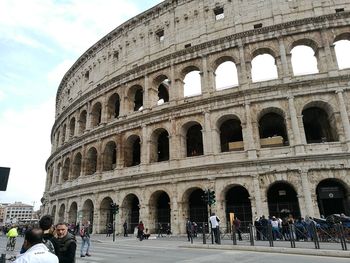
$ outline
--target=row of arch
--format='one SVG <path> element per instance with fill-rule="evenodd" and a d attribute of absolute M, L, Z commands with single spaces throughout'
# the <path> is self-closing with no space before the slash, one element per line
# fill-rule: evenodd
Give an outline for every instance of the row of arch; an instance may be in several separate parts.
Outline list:
<path fill-rule="evenodd" d="M 85 109 L 81 110 L 78 117 L 71 117 L 67 123 L 63 123 L 62 127 L 55 132 L 56 147 L 60 146 L 68 139 L 82 134 L 88 128 L 94 128 L 104 122 L 117 118 L 122 114 L 134 111 L 140 111 L 144 109 L 144 101 L 150 102 L 154 105 L 149 106 L 159 105 L 168 102 L 171 98 L 171 89 L 176 89 L 178 85 L 166 75 L 161 74 L 154 79 L 151 85 L 158 88 L 155 90 L 147 91 L 147 98 L 144 97 L 146 92 L 141 83 L 134 85 L 127 89 L 126 95 L 116 92 L 109 96 L 106 104 L 101 100 L 95 103 L 89 110 Z M 213 77 L 215 80 L 213 84 L 217 90 L 234 87 L 239 85 L 239 77 L 237 77 L 238 72 L 243 65 L 239 64 L 238 54 L 229 54 L 221 56 L 213 62 Z M 280 55 L 275 46 L 274 47 L 260 48 L 252 52 L 252 57 L 251 61 L 253 73 L 261 71 L 262 79 L 252 77 L 253 81 L 258 81 L 264 79 L 274 79 L 283 74 L 282 69 L 281 62 L 276 63 Z M 303 69 L 304 73 L 296 71 L 295 75 L 310 74 L 318 73 L 318 63 L 320 46 L 316 40 L 306 39 L 302 39 L 294 42 L 288 49 L 288 54 L 291 54 L 291 62 L 293 62 L 293 56 L 298 56 L 300 48 L 305 50 L 302 55 L 302 65 L 312 65 L 311 69 Z M 188 65 L 181 71 L 180 78 L 180 86 L 183 86 L 183 96 L 188 96 L 201 95 L 201 87 L 204 82 L 201 65 Z M 350 33 L 342 33 L 336 37 L 333 45 L 337 46 L 337 42 L 343 44 L 346 42 L 346 50 L 350 54 Z M 333 55 L 338 58 L 345 56 L 345 51 L 340 55 L 335 51 L 337 55 Z M 313 62 L 306 63 L 308 55 Z M 150 99 L 149 96 L 154 96 L 158 98 Z M 350 65 L 345 65 L 344 68 L 350 67 Z M 256 60 L 258 66 L 254 66 Z M 258 64 L 262 65 L 260 70 Z M 78 122 L 78 128 L 75 127 Z"/>
<path fill-rule="evenodd" d="M 122 167 L 129 167 L 138 165 L 142 162 L 149 163 L 168 161 L 171 159 L 171 148 L 170 137 L 173 136 L 166 128 L 157 128 L 152 132 L 147 145 L 143 146 L 144 138 L 137 134 L 130 135 L 121 145 L 117 145 L 116 140 L 111 140 L 106 143 L 101 150 L 93 146 L 89 147 L 84 155 L 80 152 L 75 153 L 72 160 L 68 157 L 64 159 L 63 163 L 59 162 L 57 166 L 56 179 L 54 179 L 54 172 L 51 168 L 48 185 L 76 179 L 82 175 L 91 175 L 99 171 L 109 171 L 114 170 L 117 166 Z M 314 143 L 333 142 L 339 140 L 335 117 L 329 104 L 312 102 L 306 105 L 302 112 L 306 143 Z M 258 125 L 259 143 L 261 148 L 272 147 L 282 147 L 290 145 L 289 134 L 290 130 L 287 129 L 285 113 L 281 109 L 275 108 L 270 108 L 262 111 L 258 118 Z M 244 134 L 241 121 L 237 116 L 228 115 L 220 118 L 217 122 L 217 129 L 220 152 L 239 151 L 244 149 Z M 181 136 L 184 146 L 183 153 L 183 157 L 191 157 L 205 155 L 205 148 L 203 132 L 203 127 L 198 121 L 191 121 L 184 124 L 181 130 Z M 148 160 L 142 160 L 142 147 L 149 147 L 149 153 Z"/>
<path fill-rule="evenodd" d="M 147 204 L 149 210 L 146 216 L 141 211 L 144 206 L 136 194 L 128 194 L 120 203 L 120 222 L 127 221 L 131 233 L 140 220 L 146 221 L 147 226 L 154 231 L 159 224 L 164 225 L 175 223 L 172 213 L 171 195 L 165 191 L 156 191 L 151 194 Z M 95 227 L 99 225 L 99 231 L 102 232 L 106 229 L 103 227 L 112 221 L 112 216 L 110 212 L 110 204 L 115 201 L 110 197 L 105 197 L 99 204 L 95 204 L 91 199 L 86 200 L 78 210 L 78 204 L 74 200 L 70 205 L 68 211 L 64 204 L 61 204 L 57 212 L 58 217 L 56 221 L 67 221 L 70 223 L 76 223 L 78 212 L 80 212 L 83 220 L 89 220 Z M 327 216 L 336 213 L 338 214 L 343 213 L 348 214 L 350 211 L 349 196 L 350 197 L 349 187 L 342 181 L 335 179 L 324 179 L 316 187 L 316 194 L 318 206 L 321 215 Z M 292 185 L 285 181 L 277 181 L 270 185 L 266 191 L 266 197 L 268 205 L 268 215 L 282 217 L 291 214 L 295 219 L 301 216 L 297 192 Z M 224 202 L 225 218 L 224 222 L 229 222 L 229 214 L 234 213 L 242 222 L 242 228 L 247 227 L 253 221 L 253 214 L 251 200 L 251 196 L 247 189 L 241 185 L 232 185 L 227 188 L 225 192 L 218 194 L 219 198 L 218 202 Z M 184 207 L 179 208 L 183 211 L 183 219 L 178 219 L 182 222 L 187 217 L 196 222 L 206 222 L 208 217 L 208 211 L 207 207 L 202 200 L 203 190 L 199 188 L 189 188 L 184 192 L 181 203 Z M 95 210 L 95 205 L 99 206 L 98 217 L 99 222 L 95 222 L 96 211 Z M 51 215 L 56 216 L 56 206 L 54 205 L 51 210 Z M 142 214 L 146 217 L 142 219 Z M 185 231 L 180 228 L 180 232 Z"/>

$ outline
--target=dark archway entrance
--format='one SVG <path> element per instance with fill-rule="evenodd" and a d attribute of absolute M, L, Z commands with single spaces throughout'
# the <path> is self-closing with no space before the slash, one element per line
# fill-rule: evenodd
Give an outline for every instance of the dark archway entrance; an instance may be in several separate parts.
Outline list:
<path fill-rule="evenodd" d="M 164 226 L 165 226 L 168 224 L 170 224 L 170 199 L 168 195 L 164 192 L 162 192 L 159 196 L 157 200 L 157 222 L 160 223 Z"/>
<path fill-rule="evenodd" d="M 197 224 L 199 223 L 208 222 L 208 212 L 207 205 L 203 202 L 202 197 L 203 195 L 204 197 L 204 191 L 201 189 L 195 189 L 189 196 L 189 201 L 188 199 L 189 205 L 189 217 L 192 222 L 196 222 Z"/>
<path fill-rule="evenodd" d="M 128 225 L 128 233 L 134 233 L 135 228 L 138 224 L 140 219 L 139 216 L 140 205 L 139 200 L 137 196 L 133 194 L 129 194 L 125 199 L 123 203 L 123 213 Z"/>
<path fill-rule="evenodd" d="M 300 212 L 298 200 L 296 192 L 290 184 L 283 182 L 278 182 L 272 185 L 271 185 L 267 193 L 269 213 L 270 216 L 274 216 L 282 218 L 291 214 L 296 218 L 300 217 Z"/>
<path fill-rule="evenodd" d="M 107 225 L 109 224 L 113 224 L 113 215 L 111 212 L 111 206 L 110 206 L 113 201 L 110 197 L 107 197 L 103 199 L 100 205 L 100 233 L 107 233 Z"/>
<path fill-rule="evenodd" d="M 346 190 L 342 184 L 333 179 L 328 179 L 321 181 L 318 185 L 316 189 L 317 199 L 320 214 L 326 217 L 333 214 L 337 214 L 344 213 L 348 215 L 350 214 L 350 207 L 348 194 Z"/>
<path fill-rule="evenodd" d="M 230 188 L 226 195 L 226 216 L 228 227 L 229 230 L 230 228 L 229 224 L 230 222 L 230 213 L 234 213 L 234 216 L 241 220 L 241 227 L 243 231 L 247 230 L 250 223 L 252 223 L 252 213 L 251 204 L 248 191 L 243 187 L 241 186 L 235 186 L 231 188 Z"/>

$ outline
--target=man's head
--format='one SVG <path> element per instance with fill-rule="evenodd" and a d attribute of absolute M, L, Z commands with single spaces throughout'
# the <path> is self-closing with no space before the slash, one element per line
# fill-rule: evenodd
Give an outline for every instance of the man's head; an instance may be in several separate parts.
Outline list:
<path fill-rule="evenodd" d="M 23 245 L 26 250 L 27 250 L 31 247 L 37 244 L 42 243 L 42 238 L 43 232 L 41 229 L 37 228 L 32 228 L 34 229 L 30 229 L 25 232 L 24 242 Z"/>
<path fill-rule="evenodd" d="M 68 233 L 68 227 L 66 223 L 58 223 L 56 226 L 56 230 L 58 238 L 64 238 Z"/>
<path fill-rule="evenodd" d="M 39 224 L 40 228 L 44 231 L 50 229 L 52 227 L 53 223 L 53 221 L 52 216 L 48 215 L 45 215 L 40 219 Z"/>

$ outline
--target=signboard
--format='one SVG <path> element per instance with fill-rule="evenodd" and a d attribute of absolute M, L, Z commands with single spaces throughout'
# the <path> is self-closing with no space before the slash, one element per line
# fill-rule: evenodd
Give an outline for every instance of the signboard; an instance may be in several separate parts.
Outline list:
<path fill-rule="evenodd" d="M 321 187 L 319 193 L 319 197 L 322 199 L 328 199 L 339 198 L 343 198 L 344 196 L 344 194 L 342 190 L 338 187 Z"/>
<path fill-rule="evenodd" d="M 7 187 L 8 181 L 10 170 L 10 168 L 4 167 L 0 167 L 0 191 L 6 191 Z"/>

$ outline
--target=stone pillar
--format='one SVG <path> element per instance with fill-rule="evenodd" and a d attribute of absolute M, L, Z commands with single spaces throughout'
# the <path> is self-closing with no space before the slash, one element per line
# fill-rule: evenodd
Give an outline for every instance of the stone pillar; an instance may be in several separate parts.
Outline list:
<path fill-rule="evenodd" d="M 305 210 L 304 211 L 308 214 L 304 214 L 304 216 L 307 215 L 314 217 L 315 215 L 314 208 L 312 204 L 311 192 L 310 189 L 308 177 L 308 171 L 306 170 L 300 170 L 300 174 L 302 183 L 303 192 L 302 196 L 304 197 L 305 206 Z"/>
<path fill-rule="evenodd" d="M 92 117 L 91 110 L 91 102 L 88 102 L 87 108 L 86 123 L 86 127 L 85 131 L 89 131 L 91 128 L 91 121 Z"/>
<path fill-rule="evenodd" d="M 337 71 L 338 68 L 336 60 L 336 56 L 332 55 L 334 54 L 331 49 L 331 44 L 328 37 L 327 32 L 326 30 L 322 30 L 321 33 L 322 41 L 324 46 L 323 47 L 323 53 L 324 57 L 322 62 L 325 63 L 325 68 L 329 69 L 327 70 L 328 72 Z M 332 37 L 333 39 L 333 35 L 332 33 Z"/>
<path fill-rule="evenodd" d="M 101 208 L 99 203 L 95 202 L 94 204 L 93 221 L 93 234 L 101 233 L 102 230 L 100 226 L 100 208 Z M 98 200 L 96 197 L 95 200 Z"/>
<path fill-rule="evenodd" d="M 104 95 L 102 99 L 101 112 L 101 123 L 99 124 L 103 125 L 106 125 L 108 121 L 108 108 L 107 97 L 105 96 Z"/>
<path fill-rule="evenodd" d="M 347 146 L 347 150 L 350 151 L 350 126 L 349 119 L 346 107 L 344 100 L 343 94 L 343 90 L 340 89 L 336 91 L 336 92 L 338 96 L 338 100 L 339 104 L 340 114 L 342 122 L 343 128 L 344 128 L 345 140 Z"/>
<path fill-rule="evenodd" d="M 171 200 L 171 230 L 173 234 L 177 235 L 181 233 L 180 230 L 180 222 L 179 205 L 181 205 L 181 203 L 178 203 L 177 200 L 177 196 L 174 196 Z"/>
<path fill-rule="evenodd" d="M 245 139 L 244 143 L 245 151 L 247 151 L 248 157 L 248 159 L 256 159 L 257 157 L 256 148 L 253 135 L 253 130 L 251 117 L 250 110 L 250 103 L 245 103 L 246 123 Z"/>
<path fill-rule="evenodd" d="M 210 94 L 214 91 L 213 87 L 215 86 L 209 73 L 207 65 L 207 57 L 208 56 L 204 55 L 202 57 L 202 67 L 201 82 L 202 94 L 205 96 L 210 96 Z"/>
<path fill-rule="evenodd" d="M 261 216 L 264 214 L 262 201 L 261 196 L 260 187 L 258 177 L 259 175 L 257 174 L 253 176 L 253 182 L 255 201 L 256 210 L 257 214 L 256 216 L 260 217 Z"/>
<path fill-rule="evenodd" d="M 288 60 L 285 48 L 284 42 L 282 37 L 279 37 L 278 40 L 279 44 L 280 58 L 282 66 L 282 69 L 283 75 L 279 76 L 279 78 L 288 78 L 291 76 L 290 65 L 288 62 Z"/>
<path fill-rule="evenodd" d="M 245 83 L 250 82 L 250 72 L 247 71 L 246 64 L 245 56 L 244 51 L 244 45 L 240 39 L 238 39 L 239 52 L 239 56 L 240 58 L 238 74 L 239 84 L 240 85 L 247 84 Z"/>
<path fill-rule="evenodd" d="M 293 146 L 295 146 L 295 150 L 296 154 L 303 154 L 305 151 L 304 147 L 301 142 L 301 138 L 296 111 L 294 101 L 294 97 L 289 95 L 288 100 L 289 112 L 291 120 L 291 124 L 292 128 L 294 141 L 293 142 Z"/>
<path fill-rule="evenodd" d="M 144 124 L 142 124 L 142 128 L 141 149 L 141 164 L 145 164 L 149 163 L 149 146 L 148 133 L 147 126 Z"/>
<path fill-rule="evenodd" d="M 213 147 L 211 138 L 211 124 L 210 115 L 209 111 L 205 111 L 204 114 L 204 123 L 203 136 L 204 155 L 212 154 L 213 152 Z"/>
<path fill-rule="evenodd" d="M 179 152 L 178 146 L 179 148 L 179 138 L 177 134 L 176 121 L 173 117 L 171 118 L 170 119 L 170 125 L 169 144 L 169 160 L 171 160 L 178 159 L 179 157 L 178 150 Z"/>

